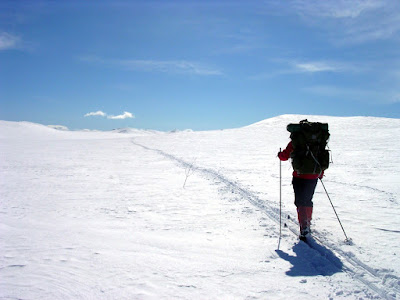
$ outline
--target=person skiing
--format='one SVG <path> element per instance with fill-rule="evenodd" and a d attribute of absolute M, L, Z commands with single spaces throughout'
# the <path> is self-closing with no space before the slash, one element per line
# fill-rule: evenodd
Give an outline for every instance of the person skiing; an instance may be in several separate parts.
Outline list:
<path fill-rule="evenodd" d="M 329 137 L 328 124 L 325 123 L 311 122 L 304 120 L 297 124 L 288 124 L 287 129 L 291 134 L 291 139 L 286 148 L 278 153 L 278 158 L 282 161 L 286 161 L 292 157 L 293 175 L 292 184 L 294 189 L 295 201 L 300 229 L 300 239 L 304 241 L 311 231 L 310 229 L 313 210 L 313 197 L 318 180 L 324 176 L 324 171 L 329 167 L 329 152 L 325 149 Z"/>
<path fill-rule="evenodd" d="M 294 169 L 293 174 L 292 183 L 294 191 L 295 199 L 295 205 L 297 209 L 298 220 L 300 227 L 300 239 L 304 240 L 311 232 L 310 227 L 312 218 L 313 206 L 313 201 L 312 201 L 314 193 L 317 183 L 318 179 L 323 177 L 324 173 L 323 171 L 318 174 L 300 174 Z M 293 145 L 291 140 L 286 148 L 282 151 L 278 153 L 278 158 L 282 161 L 286 161 L 290 158 L 293 151 Z"/>

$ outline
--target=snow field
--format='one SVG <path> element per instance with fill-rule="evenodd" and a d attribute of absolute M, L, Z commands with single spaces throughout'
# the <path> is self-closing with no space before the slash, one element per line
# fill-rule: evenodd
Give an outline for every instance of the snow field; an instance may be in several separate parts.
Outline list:
<path fill-rule="evenodd" d="M 328 171 L 325 182 L 348 234 L 353 239 L 354 245 L 345 245 L 337 221 L 320 185 L 315 196 L 314 229 L 323 246 L 315 249 L 297 241 L 295 233 L 284 227 L 280 250 L 276 252 L 279 228 L 273 217 L 279 204 L 279 163 L 275 154 L 289 142 L 285 127 L 288 122 L 298 122 L 302 116 L 282 116 L 239 129 L 207 132 L 187 132 L 164 133 L 136 131 L 116 132 L 61 132 L 37 124 L 0 122 L 0 152 L 4 155 L 0 162 L 0 299 L 252 299 L 367 299 L 379 298 L 396 299 L 399 282 L 398 202 L 399 188 L 394 182 L 399 176 L 399 157 L 393 150 L 398 143 L 394 138 L 400 126 L 396 120 L 374 119 L 370 128 L 358 135 L 350 136 L 352 124 L 360 129 L 353 119 L 328 118 L 332 136 L 330 144 L 335 162 Z M 292 228 L 296 226 L 292 192 L 290 163 L 282 163 L 284 220 Z M 372 134 L 380 144 L 370 147 L 371 132 L 382 132 L 391 139 Z M 183 188 L 186 168 L 193 163 L 194 171 Z M 366 265 L 366 270 L 348 263 L 349 256 Z M 356 154 L 347 149 L 364 150 L 368 155 Z M 379 177 L 381 170 L 392 173 L 390 177 Z M 367 274 L 369 269 L 377 276 Z"/>

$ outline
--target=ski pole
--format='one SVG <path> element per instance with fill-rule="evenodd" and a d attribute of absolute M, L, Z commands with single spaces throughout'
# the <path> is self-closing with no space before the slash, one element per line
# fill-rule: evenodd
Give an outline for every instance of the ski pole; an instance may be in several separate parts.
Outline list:
<path fill-rule="evenodd" d="M 333 209 L 338 220 L 344 234 L 346 239 L 345 238 L 345 242 L 350 242 L 349 238 L 348 238 L 341 222 L 334 206 L 329 195 L 321 178 L 320 179 L 320 180 L 324 189 L 329 200 Z"/>
<path fill-rule="evenodd" d="M 280 225 L 279 230 L 279 234 L 278 249 L 279 251 L 281 238 L 282 224 L 282 177 L 281 164 L 282 164 L 281 160 L 279 160 L 280 162 L 279 166 L 280 182 L 280 207 L 279 205 L 280 209 L 279 224 Z M 281 153 L 281 149 L 280 147 L 280 151 Z"/>

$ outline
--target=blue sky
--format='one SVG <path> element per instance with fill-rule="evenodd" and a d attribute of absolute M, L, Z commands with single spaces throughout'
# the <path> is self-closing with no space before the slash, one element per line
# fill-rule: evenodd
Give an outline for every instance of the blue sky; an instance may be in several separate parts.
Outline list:
<path fill-rule="evenodd" d="M 105 130 L 121 127 L 131 127 L 163 130 L 182 129 L 206 130 L 239 127 L 282 114 L 311 114 L 341 116 L 375 116 L 400 118 L 400 2 L 396 0 L 354 0 L 222 1 L 218 0 L 188 1 L 11 1 L 3 0 L 0 4 L 0 119 L 66 126 L 72 129 L 98 129 Z"/>

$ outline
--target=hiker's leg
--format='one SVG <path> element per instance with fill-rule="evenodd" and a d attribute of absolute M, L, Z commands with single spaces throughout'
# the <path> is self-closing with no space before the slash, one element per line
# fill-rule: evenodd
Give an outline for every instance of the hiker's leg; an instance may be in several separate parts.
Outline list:
<path fill-rule="evenodd" d="M 292 182 L 295 196 L 295 204 L 297 208 L 298 217 L 300 228 L 300 230 L 307 228 L 309 229 L 311 222 L 312 216 L 313 204 L 312 200 L 315 189 L 317 183 L 317 179 L 305 179 L 294 177 Z"/>

